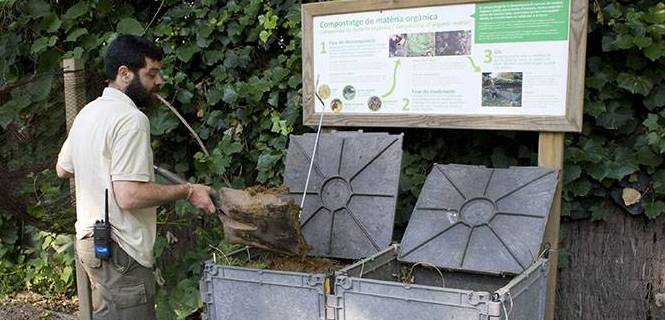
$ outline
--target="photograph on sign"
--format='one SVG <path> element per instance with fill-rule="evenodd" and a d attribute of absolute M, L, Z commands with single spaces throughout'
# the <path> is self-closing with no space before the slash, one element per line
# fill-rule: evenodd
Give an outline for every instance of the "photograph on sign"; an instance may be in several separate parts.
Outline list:
<path fill-rule="evenodd" d="M 520 0 L 469 3 L 440 5 L 338 13 L 312 14 L 311 20 L 305 19 L 303 28 L 311 28 L 302 41 L 312 48 L 304 48 L 305 81 L 316 78 L 315 88 L 325 105 L 318 102 L 304 106 L 313 112 L 332 111 L 338 116 L 357 116 L 382 115 L 487 116 L 525 116 L 564 119 L 568 116 L 569 75 L 571 2 L 577 0 Z M 344 11 L 341 5 L 331 11 Z M 308 6 L 304 6 L 306 16 Z"/>

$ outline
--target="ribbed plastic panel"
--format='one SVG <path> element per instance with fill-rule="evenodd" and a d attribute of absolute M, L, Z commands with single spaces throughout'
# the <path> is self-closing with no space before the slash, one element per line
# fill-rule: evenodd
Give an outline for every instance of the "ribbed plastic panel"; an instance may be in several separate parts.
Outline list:
<path fill-rule="evenodd" d="M 460 165 L 435 165 L 425 182 L 404 235 L 399 260 L 413 263 L 422 262 L 449 269 L 461 270 L 495 274 L 520 274 L 538 258 L 546 224 L 557 183 L 557 171 L 538 167 L 516 167 L 504 169 L 493 169 L 480 166 Z"/>
<path fill-rule="evenodd" d="M 324 290 L 323 285 L 324 275 L 274 271 L 224 266 L 220 266 L 208 261 L 205 266 L 200 285 L 202 299 L 207 308 L 204 319 L 213 320 L 271 320 L 278 319 L 301 320 L 318 320 L 325 319 L 324 296 Z"/>
<path fill-rule="evenodd" d="M 376 253 L 389 246 L 392 235 L 402 152 L 402 135 L 392 135 L 384 133 L 336 132 L 327 134 L 321 133 L 301 218 L 301 222 L 305 239 L 312 248 L 310 255 L 351 259 L 362 258 Z M 288 151 L 284 176 L 284 182 L 297 202 L 300 203 L 304 192 L 313 149 L 317 134 L 291 135 Z"/>

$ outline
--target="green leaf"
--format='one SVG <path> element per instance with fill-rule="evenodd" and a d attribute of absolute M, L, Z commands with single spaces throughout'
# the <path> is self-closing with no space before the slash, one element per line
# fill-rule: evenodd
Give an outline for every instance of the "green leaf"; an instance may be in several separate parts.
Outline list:
<path fill-rule="evenodd" d="M 31 52 L 34 53 L 38 53 L 49 47 L 54 45 L 57 38 L 54 36 L 50 36 L 52 37 L 41 37 L 35 40 L 32 45 L 31 48 Z"/>
<path fill-rule="evenodd" d="M 58 30 L 62 24 L 61 20 L 55 14 L 51 13 L 48 15 L 43 19 L 41 24 L 44 29 L 49 33 L 53 33 L 57 31 L 59 31 Z"/>
<path fill-rule="evenodd" d="M 36 18 L 43 17 L 49 14 L 50 12 L 50 7 L 48 3 L 42 0 L 30 0 L 27 5 L 29 14 L 32 18 Z"/>
<path fill-rule="evenodd" d="M 657 24 L 665 22 L 665 3 L 661 2 L 660 2 L 655 6 L 650 8 L 644 18 L 646 22 L 652 23 L 653 24 Z"/>
<path fill-rule="evenodd" d="M 219 88 L 215 87 L 212 87 L 207 90 L 206 94 L 206 98 L 209 105 L 214 105 L 221 101 L 222 97 L 222 92 Z"/>
<path fill-rule="evenodd" d="M 52 48 L 42 51 L 39 55 L 38 62 L 37 73 L 41 74 L 44 73 L 51 73 L 55 71 L 60 71 L 60 62 L 62 55 L 59 50 Z"/>
<path fill-rule="evenodd" d="M 257 181 L 261 183 L 265 183 L 269 179 L 274 176 L 275 173 L 274 168 L 277 162 L 281 159 L 281 155 L 276 155 L 265 153 L 258 157 L 257 168 L 259 172 L 257 177 Z"/>
<path fill-rule="evenodd" d="M 568 165 L 570 166 L 566 166 L 565 170 L 563 170 L 564 176 L 564 185 L 566 185 L 577 179 L 581 176 L 582 170 L 580 166 L 576 165 Z"/>
<path fill-rule="evenodd" d="M 653 43 L 653 41 L 651 37 L 650 37 L 639 36 L 634 38 L 634 43 L 638 48 L 643 49 L 652 45 Z"/>
<path fill-rule="evenodd" d="M 88 33 L 88 30 L 85 28 L 77 28 L 71 31 L 70 31 L 66 39 L 65 38 L 65 42 L 72 42 L 77 40 L 80 36 Z"/>
<path fill-rule="evenodd" d="M 644 204 L 645 215 L 650 219 L 654 219 L 662 215 L 665 210 L 665 202 L 659 200 L 659 201 L 652 202 L 648 202 Z"/>
<path fill-rule="evenodd" d="M 271 35 L 272 34 L 265 30 L 262 30 L 259 35 L 260 40 L 264 43 L 266 43 Z"/>
<path fill-rule="evenodd" d="M 30 95 L 33 102 L 39 102 L 47 99 L 51 91 L 53 81 L 54 77 L 53 75 L 48 75 L 46 76 L 40 76 L 37 80 L 30 84 L 29 89 Z"/>
<path fill-rule="evenodd" d="M 198 47 L 196 43 L 193 43 L 187 46 L 183 46 L 179 47 L 176 51 L 176 54 L 179 59 L 184 62 L 189 62 L 195 53 L 199 52 L 200 48 Z"/>
<path fill-rule="evenodd" d="M 152 135 L 159 136 L 167 133 L 173 130 L 178 126 L 178 121 L 176 117 L 170 112 L 164 110 L 160 110 L 151 114 L 150 115 L 150 127 Z"/>
<path fill-rule="evenodd" d="M 63 282 L 68 283 L 72 280 L 72 274 L 73 270 L 71 266 L 65 266 L 61 274 L 60 278 Z"/>
<path fill-rule="evenodd" d="M 288 81 L 288 86 L 292 89 L 294 89 L 298 87 L 301 83 L 301 76 L 298 74 L 293 74 L 295 75 L 291 75 Z"/>
<path fill-rule="evenodd" d="M 206 24 L 202 24 L 197 26 L 196 31 L 197 39 L 202 39 L 207 40 L 210 36 L 213 30 L 214 29 Z"/>
<path fill-rule="evenodd" d="M 653 90 L 651 92 L 643 101 L 645 106 L 650 110 L 654 110 L 656 108 L 665 106 L 665 84 L 661 84 Z"/>
<path fill-rule="evenodd" d="M 659 122 L 660 117 L 656 114 L 648 114 L 647 119 L 644 120 L 643 125 L 648 129 L 652 131 L 660 130 L 663 128 L 662 127 Z"/>
<path fill-rule="evenodd" d="M 597 118 L 597 124 L 602 127 L 609 129 L 616 129 L 620 128 L 628 123 L 628 122 L 633 120 L 633 110 L 629 107 L 631 106 L 619 101 L 612 101 L 608 106 L 606 112 L 600 113 Z"/>
<path fill-rule="evenodd" d="M 632 36 L 628 34 L 619 34 L 616 38 L 613 43 L 617 48 L 624 49 L 628 49 L 634 46 L 634 41 L 633 36 Z"/>
<path fill-rule="evenodd" d="M 629 175 L 639 170 L 638 164 L 630 162 L 626 163 L 622 162 L 615 162 L 613 161 L 606 164 L 608 172 L 606 177 L 613 179 L 620 180 Z"/>
<path fill-rule="evenodd" d="M 19 120 L 20 116 L 17 110 L 20 109 L 15 106 L 18 102 L 18 99 L 12 99 L 0 107 L 0 127 L 6 129 L 8 125 L 15 122 Z M 27 99 L 27 103 L 29 104 L 29 99 Z M 23 98 L 26 99 L 27 97 Z"/>
<path fill-rule="evenodd" d="M 563 187 L 567 190 L 572 192 L 574 196 L 578 197 L 580 196 L 584 196 L 588 195 L 588 194 L 592 188 L 592 186 L 590 182 L 586 179 L 581 179 L 574 181 L 568 185 Z"/>
<path fill-rule="evenodd" d="M 84 52 L 83 48 L 79 47 L 76 47 L 72 52 L 72 57 L 76 59 L 81 59 Z"/>
<path fill-rule="evenodd" d="M 585 103 L 584 113 L 592 116 L 596 118 L 600 116 L 607 111 L 604 103 L 602 102 L 604 101 L 591 101 L 593 102 L 589 102 Z"/>
<path fill-rule="evenodd" d="M 233 104 L 236 102 L 237 98 L 237 93 L 234 88 L 230 86 L 226 86 L 224 90 L 224 92 L 222 100 L 227 103 L 229 104 Z"/>
<path fill-rule="evenodd" d="M 176 98 L 180 103 L 185 104 L 189 104 L 194 94 L 188 90 L 182 89 L 183 90 L 178 90 L 176 97 Z"/>
<path fill-rule="evenodd" d="M 63 19 L 68 20 L 74 20 L 82 16 L 88 12 L 89 8 L 86 2 L 85 1 L 81 1 L 76 4 L 68 9 L 62 17 Z"/>
<path fill-rule="evenodd" d="M 605 72 L 599 71 L 598 72 L 594 72 L 587 76 L 586 82 L 586 86 L 590 88 L 598 89 L 602 89 L 605 85 L 607 83 L 610 81 L 610 77 Z"/>
<path fill-rule="evenodd" d="M 242 149 L 242 145 L 240 142 L 236 141 L 234 142 L 229 144 L 225 147 L 224 152 L 225 154 L 230 155 L 239 153 Z"/>
<path fill-rule="evenodd" d="M 648 27 L 647 26 L 647 31 L 651 33 L 653 36 L 658 37 L 665 35 L 665 24 L 655 24 Z"/>
<path fill-rule="evenodd" d="M 222 60 L 224 56 L 224 52 L 221 50 L 205 50 L 204 53 L 205 60 L 208 65 L 212 65 Z"/>
<path fill-rule="evenodd" d="M 116 30 L 120 34 L 128 34 L 140 36 L 144 34 L 144 29 L 140 22 L 133 18 L 123 18 L 118 22 Z"/>
<path fill-rule="evenodd" d="M 651 176 L 654 190 L 655 193 L 659 195 L 665 195 L 665 169 L 661 169 L 657 171 Z"/>
<path fill-rule="evenodd" d="M 185 319 L 197 311 L 201 302 L 199 292 L 198 281 L 191 279 L 182 279 L 177 285 L 173 293 L 173 297 L 172 301 L 177 319 Z"/>
<path fill-rule="evenodd" d="M 620 87 L 625 89 L 634 94 L 646 95 L 652 90 L 653 84 L 650 80 L 645 77 L 627 73 L 620 73 L 617 78 L 617 82 Z"/>
<path fill-rule="evenodd" d="M 589 209 L 591 213 L 591 220 L 594 221 L 605 220 L 609 214 L 609 210 L 600 205 L 594 205 Z"/>
<path fill-rule="evenodd" d="M 645 56 L 651 60 L 651 61 L 655 61 L 661 58 L 661 57 L 665 56 L 665 45 L 661 42 L 656 42 L 647 48 L 643 50 Z"/>

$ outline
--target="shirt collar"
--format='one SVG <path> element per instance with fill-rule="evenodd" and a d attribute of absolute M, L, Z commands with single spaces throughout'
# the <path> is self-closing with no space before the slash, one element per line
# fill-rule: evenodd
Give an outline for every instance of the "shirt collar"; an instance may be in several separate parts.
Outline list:
<path fill-rule="evenodd" d="M 106 87 L 103 91 L 102 97 L 119 100 L 125 103 L 134 108 L 138 109 L 133 100 L 129 97 L 123 92 L 115 88 L 110 87 Z"/>

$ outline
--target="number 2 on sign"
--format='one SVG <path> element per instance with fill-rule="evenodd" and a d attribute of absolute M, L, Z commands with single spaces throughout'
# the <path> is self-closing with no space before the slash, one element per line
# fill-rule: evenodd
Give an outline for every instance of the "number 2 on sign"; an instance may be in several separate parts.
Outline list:
<path fill-rule="evenodd" d="M 491 63 L 493 61 L 492 50 L 488 49 L 487 49 L 485 50 L 484 51 L 484 58 L 483 62 L 486 63 Z"/>

